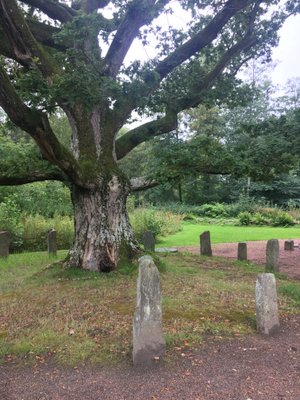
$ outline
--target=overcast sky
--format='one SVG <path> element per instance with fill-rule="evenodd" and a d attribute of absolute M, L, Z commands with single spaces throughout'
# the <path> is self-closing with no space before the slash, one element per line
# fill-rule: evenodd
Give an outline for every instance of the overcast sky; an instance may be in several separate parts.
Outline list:
<path fill-rule="evenodd" d="M 285 83 L 287 79 L 300 76 L 300 14 L 289 18 L 281 29 L 280 32 L 280 41 L 279 45 L 273 52 L 273 60 L 279 62 L 272 74 L 272 79 L 274 83 L 283 84 Z"/>
<path fill-rule="evenodd" d="M 284 85 L 289 78 L 300 77 L 300 14 L 289 18 L 284 24 L 280 31 L 280 39 L 279 46 L 273 50 L 273 60 L 278 64 L 271 74 L 274 84 Z M 172 16 L 162 16 L 159 18 L 160 24 L 165 27 L 170 26 L 176 26 L 178 29 L 186 27 L 186 23 L 189 19 L 188 14 L 184 12 L 181 8 L 176 5 L 177 1 L 173 0 L 172 6 L 174 13 Z M 145 59 L 155 57 L 156 50 L 154 45 L 143 46 L 135 42 L 126 59 L 127 63 L 135 59 Z"/>

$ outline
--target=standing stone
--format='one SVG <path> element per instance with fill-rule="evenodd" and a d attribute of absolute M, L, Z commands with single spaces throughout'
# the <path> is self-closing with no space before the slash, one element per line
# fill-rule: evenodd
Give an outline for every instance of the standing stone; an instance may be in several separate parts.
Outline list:
<path fill-rule="evenodd" d="M 212 250 L 211 245 L 210 232 L 208 231 L 204 231 L 200 236 L 200 254 L 203 255 L 208 256 L 212 256 Z"/>
<path fill-rule="evenodd" d="M 279 329 L 278 307 L 277 302 L 276 282 L 274 274 L 270 273 L 263 273 L 259 274 L 256 282 L 256 314 L 257 330 L 261 333 L 268 336 L 276 333 Z"/>
<path fill-rule="evenodd" d="M 10 237 L 10 233 L 7 231 L 0 231 L 0 257 L 8 257 L 9 253 Z"/>
<path fill-rule="evenodd" d="M 49 230 L 47 238 L 48 250 L 49 256 L 56 256 L 57 254 L 57 247 L 56 234 L 56 230 L 52 229 L 50 230 Z"/>
<path fill-rule="evenodd" d="M 243 261 L 247 261 L 247 243 L 245 242 L 241 242 L 239 243 L 238 244 L 238 252 L 237 256 L 238 260 Z"/>
<path fill-rule="evenodd" d="M 151 231 L 147 231 L 143 234 L 142 239 L 142 241 L 144 246 L 144 250 L 154 252 L 155 250 L 155 239 L 152 232 Z"/>
<path fill-rule="evenodd" d="M 135 314 L 133 320 L 133 361 L 134 365 L 147 365 L 151 364 L 162 357 L 165 352 L 165 342 L 162 331 L 162 312 L 160 284 L 160 278 L 158 270 L 150 256 L 144 256 L 139 259 L 139 273 L 137 283 L 137 304 Z"/>
<path fill-rule="evenodd" d="M 294 249 L 294 241 L 292 240 L 287 240 L 289 241 L 285 241 L 284 244 L 284 250 L 291 251 L 295 250 Z"/>
<path fill-rule="evenodd" d="M 268 240 L 266 250 L 266 270 L 269 271 L 279 271 L 279 241 L 276 239 L 270 239 L 272 240 Z"/>

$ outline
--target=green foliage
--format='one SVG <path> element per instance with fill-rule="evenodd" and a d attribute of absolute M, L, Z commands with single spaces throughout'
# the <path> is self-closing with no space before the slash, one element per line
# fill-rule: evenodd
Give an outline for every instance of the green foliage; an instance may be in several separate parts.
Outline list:
<path fill-rule="evenodd" d="M 199 214 L 205 216 L 213 218 L 224 217 L 228 216 L 228 214 L 226 210 L 226 206 L 224 204 L 216 203 L 214 204 L 205 204 L 199 207 Z"/>
<path fill-rule="evenodd" d="M 8 200 L 8 201 L 0 203 L 0 231 L 9 231 L 11 236 L 11 248 L 19 248 L 23 243 L 23 238 L 22 238 L 24 230 L 21 221 L 21 215 L 20 210 L 17 205 L 13 200 Z"/>
<path fill-rule="evenodd" d="M 292 215 L 289 214 L 289 213 L 278 208 L 267 208 L 259 207 L 255 213 L 243 212 L 238 215 L 239 223 L 242 225 L 261 225 L 284 226 L 291 226 L 295 224 L 295 221 Z"/>
<path fill-rule="evenodd" d="M 47 247 L 47 242 L 46 240 L 48 231 L 51 229 L 55 229 L 57 233 L 57 243 L 58 249 L 69 249 L 73 242 L 74 229 L 73 226 L 73 219 L 67 216 L 63 216 L 57 215 L 54 218 L 48 219 L 40 215 L 30 216 L 23 215 L 22 220 L 22 224 L 24 228 L 23 237 L 23 246 L 22 250 L 30 251 L 34 251 L 45 250 Z"/>
<path fill-rule="evenodd" d="M 41 251 L 47 249 L 47 234 L 50 229 L 55 229 L 57 232 L 57 245 L 59 249 L 69 249 L 73 241 L 73 221 L 71 217 L 56 215 L 54 218 L 48 219 L 40 215 L 30 215 L 22 214 L 15 204 L 10 201 L 0 204 L 0 230 L 6 230 L 10 231 L 12 238 L 10 249 L 12 252 L 29 251 Z"/>
<path fill-rule="evenodd" d="M 239 221 L 241 225 L 250 225 L 252 219 L 251 218 L 251 214 L 249 212 L 245 211 L 243 212 L 241 212 L 238 216 Z"/>
<path fill-rule="evenodd" d="M 55 215 L 65 215 L 72 216 L 73 214 L 69 188 L 60 182 L 50 181 L 45 182 L 39 182 L 16 187 L 14 189 L 7 190 L 7 188 L 0 188 L 0 198 L 5 202 L 12 200 L 23 213 L 34 215 L 38 214 L 43 216 L 46 218 L 51 218 Z"/>
<path fill-rule="evenodd" d="M 290 226 L 295 224 L 295 222 L 292 216 L 287 212 L 279 210 L 278 212 L 274 213 L 273 214 L 271 217 L 271 221 L 273 226 Z"/>
<path fill-rule="evenodd" d="M 181 229 L 181 222 L 184 216 L 180 215 L 176 215 L 170 212 L 156 210 L 152 208 L 138 208 L 134 210 L 134 212 L 130 213 L 130 220 L 135 234 L 138 240 L 141 240 L 142 236 L 145 231 L 151 231 L 156 238 L 158 235 L 165 236 L 176 232 Z"/>

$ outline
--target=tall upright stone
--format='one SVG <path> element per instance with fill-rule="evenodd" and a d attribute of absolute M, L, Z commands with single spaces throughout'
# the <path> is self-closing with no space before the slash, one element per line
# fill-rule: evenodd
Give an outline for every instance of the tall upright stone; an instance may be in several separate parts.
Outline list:
<path fill-rule="evenodd" d="M 10 237 L 10 233 L 7 231 L 0 231 L 0 257 L 4 257 L 4 258 L 8 257 L 9 253 Z"/>
<path fill-rule="evenodd" d="M 139 259 L 139 273 L 137 283 L 137 302 L 136 309 L 133 320 L 133 361 L 134 365 L 149 365 L 162 357 L 165 352 L 165 342 L 162 331 L 162 300 L 161 296 L 159 271 L 150 256 L 144 256 Z"/>
<path fill-rule="evenodd" d="M 145 231 L 142 237 L 142 241 L 144 246 L 144 250 L 154 252 L 155 250 L 155 239 L 153 233 L 150 231 Z"/>
<path fill-rule="evenodd" d="M 57 239 L 56 230 L 54 229 L 52 229 L 48 231 L 47 239 L 48 249 L 49 256 L 51 256 L 53 257 L 57 255 Z"/>
<path fill-rule="evenodd" d="M 266 271 L 270 271 L 271 272 L 275 271 L 279 271 L 279 241 L 276 239 L 270 239 L 272 240 L 268 240 L 266 248 Z"/>
<path fill-rule="evenodd" d="M 212 250 L 211 245 L 210 232 L 208 231 L 204 231 L 200 236 L 200 254 L 203 255 L 208 256 L 212 256 Z"/>
<path fill-rule="evenodd" d="M 245 242 L 239 242 L 238 244 L 237 259 L 240 261 L 247 261 L 247 243 Z"/>
<path fill-rule="evenodd" d="M 269 336 L 275 333 L 279 330 L 279 326 L 278 308 L 277 299 L 276 282 L 274 274 L 270 273 L 263 273 L 259 274 L 256 282 L 256 315 L 257 329 L 261 334 Z"/>

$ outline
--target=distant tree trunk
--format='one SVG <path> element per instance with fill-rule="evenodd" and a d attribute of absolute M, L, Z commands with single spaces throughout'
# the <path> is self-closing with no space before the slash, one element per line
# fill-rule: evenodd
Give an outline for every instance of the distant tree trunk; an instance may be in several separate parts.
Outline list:
<path fill-rule="evenodd" d="M 182 203 L 183 203 L 182 192 L 182 185 L 180 181 L 179 180 L 178 188 L 178 192 L 179 202 Z"/>
<path fill-rule="evenodd" d="M 96 189 L 92 190 L 84 189 L 74 185 L 72 191 L 72 199 L 74 207 L 75 229 L 75 238 L 73 246 L 69 253 L 68 266 L 73 267 L 79 267 L 87 270 L 94 271 L 108 272 L 116 269 L 118 263 L 123 260 L 130 260 L 138 251 L 138 246 L 133 234 L 126 210 L 126 199 L 130 189 L 129 184 L 125 177 L 114 174 L 109 177 L 99 178 L 99 183 Z"/>

